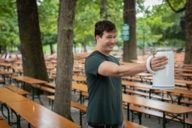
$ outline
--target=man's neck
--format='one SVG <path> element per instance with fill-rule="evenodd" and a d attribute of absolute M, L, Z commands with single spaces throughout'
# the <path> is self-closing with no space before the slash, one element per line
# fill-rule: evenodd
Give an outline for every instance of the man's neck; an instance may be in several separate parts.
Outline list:
<path fill-rule="evenodd" d="M 96 49 L 96 50 L 105 55 L 108 56 L 111 54 L 109 53 L 103 52 L 102 50 Z"/>

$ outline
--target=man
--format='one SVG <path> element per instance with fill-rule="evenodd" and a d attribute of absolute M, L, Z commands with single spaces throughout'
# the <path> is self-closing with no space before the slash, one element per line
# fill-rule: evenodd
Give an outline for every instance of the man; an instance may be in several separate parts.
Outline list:
<path fill-rule="evenodd" d="M 137 73 L 143 72 L 147 70 L 146 64 L 140 64 L 134 67 L 130 67 L 126 65 L 119 65 L 118 60 L 114 57 L 109 54 L 113 49 L 113 48 L 116 43 L 116 27 L 112 22 L 107 20 L 96 22 L 95 27 L 96 50 L 87 57 L 85 63 L 85 71 L 87 78 L 88 87 L 89 101 L 87 110 L 87 114 L 88 128 L 122 128 L 123 121 L 122 110 L 122 101 L 121 80 L 121 76 L 129 75 L 133 75 Z M 167 61 L 166 57 L 156 57 L 151 59 L 150 64 L 150 69 L 154 71 L 159 70 L 164 68 Z"/>

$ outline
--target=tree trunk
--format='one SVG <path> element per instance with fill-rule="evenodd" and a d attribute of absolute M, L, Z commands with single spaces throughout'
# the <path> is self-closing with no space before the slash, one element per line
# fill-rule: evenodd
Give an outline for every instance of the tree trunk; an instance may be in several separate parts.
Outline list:
<path fill-rule="evenodd" d="M 23 66 L 24 75 L 29 76 L 40 79 L 49 81 L 48 80 L 48 76 L 45 64 L 43 51 L 42 48 L 41 38 L 39 25 L 38 12 L 37 7 L 36 0 L 17 0 L 17 7 L 18 17 L 19 29 L 21 45 L 22 62 Z"/>
<path fill-rule="evenodd" d="M 192 0 L 188 0 L 187 3 L 186 8 L 185 21 L 185 25 L 186 41 L 185 52 L 185 56 L 184 63 L 187 64 L 192 64 Z"/>
<path fill-rule="evenodd" d="M 59 18 L 58 21 L 58 36 L 57 55 L 57 69 L 56 76 L 57 74 L 56 81 L 56 87 L 55 100 L 54 111 L 59 114 L 69 119 L 72 119 L 71 116 L 70 110 L 71 94 L 72 77 L 73 63 L 73 25 L 74 21 L 75 11 L 76 0 L 60 0 Z"/>
<path fill-rule="evenodd" d="M 50 45 L 50 51 L 52 55 L 54 53 L 53 44 L 52 43 L 48 44 Z"/>
<path fill-rule="evenodd" d="M 100 0 L 100 18 L 103 19 L 107 19 L 108 18 L 107 5 L 107 0 Z"/>
<path fill-rule="evenodd" d="M 133 59 L 137 59 L 137 55 L 136 42 L 136 19 L 135 4 L 135 0 L 124 0 L 124 15 L 123 13 L 124 23 L 125 23 L 129 25 L 129 40 L 124 42 L 123 51 L 123 61 L 127 62 Z"/>
<path fill-rule="evenodd" d="M 87 50 L 86 43 L 84 41 L 81 43 L 83 48 L 83 52 L 87 52 Z"/>

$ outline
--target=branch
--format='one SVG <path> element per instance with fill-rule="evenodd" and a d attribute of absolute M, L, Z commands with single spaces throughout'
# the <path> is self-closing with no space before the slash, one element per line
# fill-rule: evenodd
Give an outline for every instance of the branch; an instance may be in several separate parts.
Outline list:
<path fill-rule="evenodd" d="M 173 7 L 170 2 L 169 0 L 166 0 L 169 6 L 172 10 L 173 11 L 176 13 L 178 13 L 184 11 L 186 8 L 186 2 L 184 6 L 184 7 L 177 10 L 174 8 Z"/>

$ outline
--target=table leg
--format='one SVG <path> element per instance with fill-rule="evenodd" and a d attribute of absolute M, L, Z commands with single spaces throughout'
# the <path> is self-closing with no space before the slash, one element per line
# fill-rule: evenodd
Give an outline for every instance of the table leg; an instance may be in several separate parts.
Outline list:
<path fill-rule="evenodd" d="M 127 120 L 131 120 L 129 119 L 130 113 L 129 107 L 130 107 L 129 103 L 128 102 L 127 105 Z"/>
<path fill-rule="evenodd" d="M 185 114 L 183 114 L 183 128 L 185 128 Z"/>
<path fill-rule="evenodd" d="M 166 128 L 166 117 L 164 116 L 166 116 L 164 111 L 163 113 L 163 128 Z"/>

